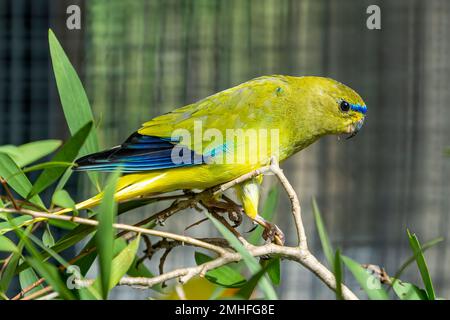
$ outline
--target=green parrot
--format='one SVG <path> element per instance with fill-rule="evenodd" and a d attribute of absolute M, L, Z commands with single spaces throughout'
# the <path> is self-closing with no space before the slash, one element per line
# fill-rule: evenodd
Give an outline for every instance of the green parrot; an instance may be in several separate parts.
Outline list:
<path fill-rule="evenodd" d="M 267 164 L 274 156 L 281 162 L 308 146 L 324 135 L 335 134 L 349 134 L 350 138 L 359 131 L 363 124 L 367 108 L 361 97 L 348 86 L 329 78 L 309 76 L 299 77 L 278 75 L 260 77 L 212 95 L 192 104 L 179 108 L 148 121 L 121 145 L 105 151 L 85 156 L 77 160 L 75 171 L 112 171 L 120 167 L 124 174 L 119 180 L 115 196 L 116 201 L 125 201 L 139 197 L 179 190 L 205 189 L 227 182 Z M 258 213 L 261 177 L 257 177 L 236 186 L 237 194 L 242 203 L 243 210 L 252 220 L 266 228 L 267 234 L 275 235 L 278 243 L 283 243 L 284 235 L 275 225 L 263 219 Z M 102 201 L 102 192 L 95 196 L 76 205 L 77 210 L 93 207 Z M 238 142 L 236 131 L 245 134 Z M 240 154 L 245 156 L 235 157 Z"/>

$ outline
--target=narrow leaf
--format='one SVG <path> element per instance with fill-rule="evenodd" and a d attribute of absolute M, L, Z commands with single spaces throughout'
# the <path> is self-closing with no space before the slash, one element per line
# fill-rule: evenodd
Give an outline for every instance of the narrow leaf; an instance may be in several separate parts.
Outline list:
<path fill-rule="evenodd" d="M 88 122 L 71 137 L 62 147 L 52 160 L 52 162 L 60 163 L 72 163 L 78 155 L 79 151 L 85 142 L 88 136 L 91 131 L 93 124 L 92 122 Z M 31 196 L 38 194 L 50 186 L 62 176 L 68 169 L 63 166 L 58 167 L 54 167 L 46 168 L 41 174 L 36 181 L 30 193 L 30 197 Z"/>
<path fill-rule="evenodd" d="M 76 72 L 52 30 L 49 30 L 49 44 L 52 63 L 57 85 L 59 94 L 65 117 L 71 133 L 73 135 L 89 122 L 94 122 L 92 111 L 86 94 L 82 84 Z M 80 155 L 97 152 L 99 150 L 97 134 L 94 127 L 88 137 L 85 143 L 80 150 Z M 95 185 L 98 185 L 98 175 L 92 172 L 89 176 Z"/>
<path fill-rule="evenodd" d="M 342 280 L 343 276 L 342 271 L 342 263 L 340 251 L 341 250 L 337 249 L 335 254 L 334 261 L 334 273 L 336 281 L 336 290 L 335 292 L 337 301 L 338 300 L 343 300 L 342 289 Z"/>
<path fill-rule="evenodd" d="M 21 170 L 9 155 L 0 152 L 0 177 L 3 177 L 3 179 L 7 179 L 7 177 L 13 177 L 5 181 L 9 186 L 21 196 L 24 198 L 26 198 L 32 188 L 32 184 Z M 41 199 L 36 195 L 28 200 L 40 207 L 45 208 L 45 207 Z"/>
<path fill-rule="evenodd" d="M 42 241 L 45 246 L 49 248 L 53 247 L 55 243 L 55 241 L 51 232 L 48 224 L 46 224 L 46 228 L 42 236 Z"/>
<path fill-rule="evenodd" d="M 55 151 L 61 144 L 61 140 L 41 140 L 32 142 L 18 146 L 9 145 L 0 147 L 0 152 L 3 152 L 9 154 L 19 167 L 23 167 L 32 163 L 42 158 Z"/>
<path fill-rule="evenodd" d="M 10 221 L 1 222 L 0 224 L 0 234 L 2 234 L 2 232 L 1 231 L 4 229 L 8 229 L 9 230 L 14 227 L 20 225 L 25 222 L 32 219 L 32 217 L 27 215 L 23 215 L 25 216 L 21 216 L 14 218 L 10 219 Z"/>
<path fill-rule="evenodd" d="M 120 172 L 116 170 L 110 177 L 104 192 L 104 196 L 97 215 L 99 224 L 96 236 L 96 244 L 98 249 L 101 285 L 101 292 L 104 299 L 106 299 L 108 295 L 110 279 L 111 279 L 111 265 L 113 257 L 114 233 L 113 224 L 115 220 L 117 209 L 117 205 L 114 198 L 115 191 L 118 178 L 119 178 Z"/>
<path fill-rule="evenodd" d="M 9 252 L 19 252 L 18 248 L 16 246 L 10 239 L 5 236 L 1 236 L 0 234 L 0 251 Z"/>
<path fill-rule="evenodd" d="M 274 285 L 279 285 L 281 281 L 281 259 L 278 257 L 274 257 L 274 258 L 262 260 L 261 264 L 263 268 L 267 266 L 268 266 L 267 271 L 267 273 L 271 281 Z"/>
<path fill-rule="evenodd" d="M 109 280 L 110 280 L 107 290 L 108 291 L 115 287 L 120 280 L 127 272 L 132 265 L 137 251 L 139 246 L 140 238 L 140 233 L 137 238 L 134 240 L 123 250 L 113 259 L 112 264 L 111 272 Z M 93 285 L 94 288 L 99 289 L 101 288 L 103 280 L 101 276 L 97 278 Z"/>
<path fill-rule="evenodd" d="M 414 255 L 410 257 L 401 265 L 401 266 L 398 270 L 393 278 L 393 283 L 398 280 L 403 273 L 409 265 L 415 262 L 415 257 Z M 423 244 L 421 248 L 423 253 L 427 250 L 431 248 L 445 239 L 441 237 L 438 237 Z"/>
<path fill-rule="evenodd" d="M 397 278 L 395 282 L 392 278 L 393 284 L 393 289 L 397 296 L 402 300 L 428 300 L 428 296 L 425 290 L 419 288 L 413 284 L 404 282 L 398 279 Z"/>
<path fill-rule="evenodd" d="M 209 281 L 215 284 L 225 287 L 229 288 L 233 288 L 240 287 L 245 284 L 246 280 L 241 274 L 232 268 L 226 265 L 221 267 L 208 271 L 205 276 Z M 214 259 L 205 254 L 199 252 L 195 252 L 195 260 L 198 265 L 206 263 Z"/>
<path fill-rule="evenodd" d="M 242 287 L 237 294 L 237 296 L 247 300 L 250 299 L 251 296 L 255 289 L 257 285 L 269 268 L 271 268 L 275 263 L 276 265 L 276 260 L 270 260 L 268 264 L 267 264 L 260 270 L 251 277 L 243 287 L 242 285 Z"/>
<path fill-rule="evenodd" d="M 357 262 L 345 256 L 341 256 L 341 258 L 344 263 L 353 275 L 368 296 L 372 300 L 387 300 L 388 296 L 386 292 L 382 287 L 382 285 L 378 278 L 365 269 Z"/>
<path fill-rule="evenodd" d="M 42 170 L 45 169 L 61 168 L 61 166 L 64 170 L 68 167 L 74 166 L 72 165 L 74 164 L 70 162 L 56 161 L 49 161 L 51 162 L 46 162 L 37 164 L 32 166 L 25 167 L 22 171 L 25 173 Z"/>
<path fill-rule="evenodd" d="M 410 245 L 415 257 L 417 265 L 419 270 L 428 296 L 430 300 L 435 300 L 436 298 L 435 292 L 433 286 L 433 285 L 428 269 L 422 250 L 421 246 L 415 234 L 411 234 L 409 230 L 407 230 Z"/>
<path fill-rule="evenodd" d="M 109 289 L 111 289 L 117 285 L 122 277 L 125 275 L 133 263 L 136 254 L 139 247 L 140 239 L 140 235 L 139 233 L 135 240 L 134 240 L 123 250 L 113 259 L 112 268 L 113 266 L 110 281 L 110 285 Z"/>
<path fill-rule="evenodd" d="M 76 204 L 69 194 L 66 190 L 59 190 L 54 193 L 54 194 L 52 198 L 52 203 L 53 203 L 58 206 L 64 208 L 70 208 L 74 209 Z"/>
<path fill-rule="evenodd" d="M 27 234 L 20 229 L 16 229 L 15 232 L 24 243 L 28 253 L 32 256 L 26 258 L 27 263 L 43 277 L 49 285 L 51 285 L 54 291 L 58 292 L 61 298 L 68 300 L 72 300 L 75 298 L 68 289 L 66 284 L 62 280 L 58 270 L 54 265 L 44 261 L 43 257 L 35 247 L 31 241 L 32 241 L 48 253 L 60 264 L 67 268 L 69 266 L 67 262 L 57 254 L 47 247 L 35 236 L 31 233 Z"/>
<path fill-rule="evenodd" d="M 312 207 L 316 224 L 316 225 L 323 250 L 329 266 L 332 267 L 334 264 L 334 256 L 332 247 L 323 222 L 321 214 L 316 202 L 315 198 L 313 198 L 312 201 Z"/>
<path fill-rule="evenodd" d="M 208 218 L 212 221 L 215 226 L 224 237 L 235 250 L 241 255 L 243 260 L 252 273 L 255 274 L 261 270 L 261 267 L 258 262 L 242 244 L 229 230 L 209 213 L 205 212 Z M 267 299 L 272 300 L 278 299 L 276 293 L 273 287 L 267 278 L 265 276 L 260 279 L 259 286 L 264 293 Z"/>
<path fill-rule="evenodd" d="M 17 252 L 14 252 L 9 261 L 6 267 L 3 271 L 0 278 L 0 291 L 6 292 L 15 274 L 16 269 L 19 263 L 24 246 L 25 245 L 24 240 L 20 239 L 19 243 L 17 246 L 18 249 Z M 28 235 L 31 229 L 30 225 L 24 232 L 25 235 Z"/>
<path fill-rule="evenodd" d="M 39 278 L 36 274 L 36 273 L 31 267 L 24 270 L 19 273 L 19 278 L 20 286 L 22 290 L 37 282 Z M 45 287 L 41 284 L 26 293 L 25 292 L 25 296 L 29 295 L 35 292 L 44 288 Z"/>
<path fill-rule="evenodd" d="M 66 284 L 62 280 L 56 267 L 48 263 L 40 261 L 38 258 L 28 257 L 27 260 L 28 264 L 32 266 L 39 273 L 41 277 L 45 278 L 46 282 L 57 292 L 58 292 L 61 298 L 68 300 L 74 300 L 73 296 L 67 288 Z"/>

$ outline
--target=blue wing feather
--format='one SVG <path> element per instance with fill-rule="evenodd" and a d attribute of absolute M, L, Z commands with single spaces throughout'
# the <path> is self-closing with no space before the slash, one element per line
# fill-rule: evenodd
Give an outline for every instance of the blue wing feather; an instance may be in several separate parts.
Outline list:
<path fill-rule="evenodd" d="M 113 171 L 120 167 L 123 173 L 134 173 L 162 169 L 182 167 L 205 163 L 202 157 L 186 147 L 179 149 L 183 155 L 183 159 L 189 159 L 192 161 L 174 161 L 172 157 L 172 152 L 179 141 L 173 139 L 142 135 L 138 133 L 134 133 L 121 145 L 105 151 L 88 155 L 76 160 L 77 165 L 73 170 L 82 171 Z M 192 159 L 201 159 L 201 161 L 195 161 Z"/>

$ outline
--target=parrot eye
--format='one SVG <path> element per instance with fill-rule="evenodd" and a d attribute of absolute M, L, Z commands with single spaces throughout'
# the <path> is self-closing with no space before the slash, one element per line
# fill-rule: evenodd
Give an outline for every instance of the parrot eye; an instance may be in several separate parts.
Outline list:
<path fill-rule="evenodd" d="M 339 106 L 341 111 L 346 112 L 348 112 L 350 109 L 350 104 L 344 100 L 340 103 L 340 105 Z"/>

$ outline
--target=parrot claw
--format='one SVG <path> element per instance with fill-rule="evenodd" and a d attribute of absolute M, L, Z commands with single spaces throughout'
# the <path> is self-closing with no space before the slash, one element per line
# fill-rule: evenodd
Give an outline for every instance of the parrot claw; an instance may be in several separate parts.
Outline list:
<path fill-rule="evenodd" d="M 213 199 L 209 199 L 206 201 L 201 202 L 208 210 L 212 210 L 218 212 L 225 212 L 228 214 L 228 218 L 234 223 L 233 228 L 238 227 L 242 223 L 243 217 L 244 212 L 242 207 L 224 195 L 221 197 L 226 201 L 222 201 Z"/>
<path fill-rule="evenodd" d="M 284 245 L 285 241 L 285 237 L 284 234 L 278 226 L 268 221 L 261 217 L 262 216 L 257 215 L 254 220 L 255 221 L 259 224 L 264 227 L 264 231 L 262 235 L 267 244 L 274 242 L 278 245 Z"/>
<path fill-rule="evenodd" d="M 228 211 L 228 218 L 234 223 L 233 227 L 237 227 L 242 223 L 243 217 L 242 215 L 243 211 L 242 207 L 241 206 L 237 206 L 239 207 L 234 208 L 235 210 Z"/>
<path fill-rule="evenodd" d="M 285 242 L 285 235 L 277 225 L 270 223 L 269 223 L 268 227 L 264 230 L 263 234 L 263 238 L 266 242 L 266 244 L 268 244 L 274 242 L 278 245 L 279 245 L 283 246 Z"/>

